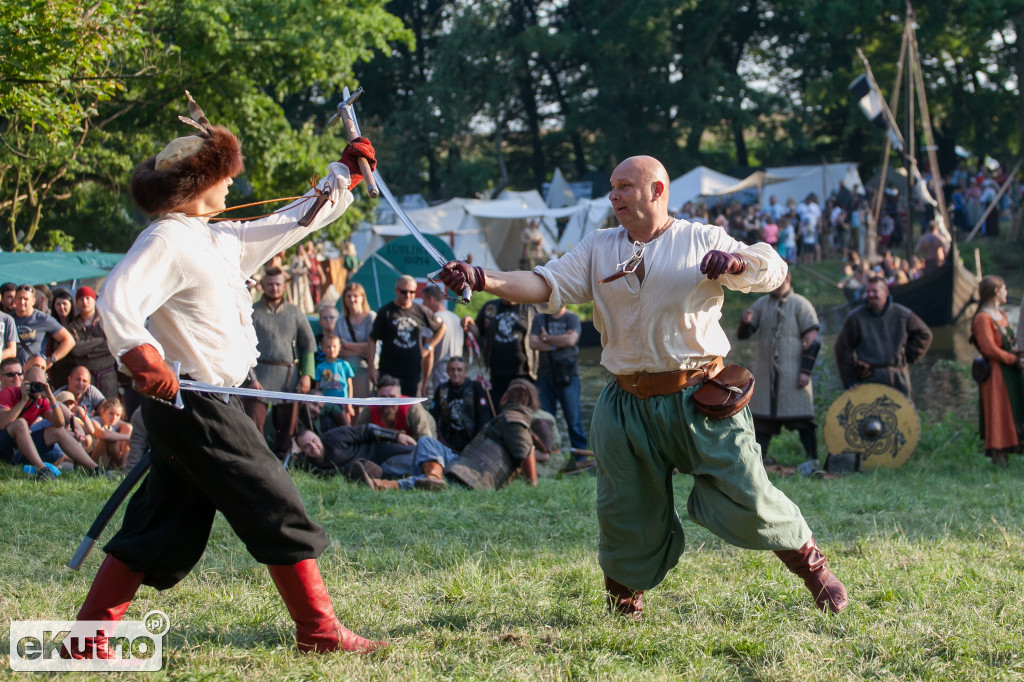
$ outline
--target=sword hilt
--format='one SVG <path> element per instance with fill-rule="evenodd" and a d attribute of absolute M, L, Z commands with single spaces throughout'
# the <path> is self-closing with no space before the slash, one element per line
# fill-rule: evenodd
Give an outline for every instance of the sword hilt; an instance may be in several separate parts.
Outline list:
<path fill-rule="evenodd" d="M 448 299 L 464 305 L 470 303 L 472 292 L 470 287 L 467 284 L 462 290 L 460 298 L 455 298 L 445 297 Z M 437 283 L 440 281 L 439 276 L 443 269 L 442 268 L 428 274 L 427 279 L 432 283 Z"/>
<path fill-rule="evenodd" d="M 351 104 L 364 92 L 361 87 L 337 105 L 337 113 L 329 120 L 329 126 L 333 126 L 339 118 L 342 120 L 345 131 L 345 138 L 348 143 L 361 135 L 356 123 Z M 368 195 L 372 198 L 377 198 L 381 195 L 373 176 L 373 172 L 367 160 L 359 156 L 357 161 L 365 184 Z"/>

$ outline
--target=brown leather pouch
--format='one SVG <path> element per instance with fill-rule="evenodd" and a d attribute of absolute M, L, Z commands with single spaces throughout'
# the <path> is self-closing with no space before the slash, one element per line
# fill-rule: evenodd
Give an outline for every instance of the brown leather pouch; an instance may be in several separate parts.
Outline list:
<path fill-rule="evenodd" d="M 753 393 L 754 379 L 750 371 L 739 365 L 731 364 L 726 366 L 712 378 L 707 380 L 692 395 L 696 409 L 703 414 L 713 419 L 723 419 L 735 415 L 747 405 Z"/>

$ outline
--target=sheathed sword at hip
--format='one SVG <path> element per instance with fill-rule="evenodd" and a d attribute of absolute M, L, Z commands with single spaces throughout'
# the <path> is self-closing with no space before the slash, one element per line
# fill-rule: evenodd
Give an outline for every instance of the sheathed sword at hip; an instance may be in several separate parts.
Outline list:
<path fill-rule="evenodd" d="M 421 232 L 395 198 L 380 174 L 379 170 L 374 170 L 372 174 L 375 184 L 381 195 L 401 222 L 436 263 L 442 268 L 449 261 Z M 343 101 L 337 105 L 337 112 L 328 125 L 332 125 L 340 117 L 345 124 L 346 136 L 351 135 L 350 140 L 360 135 L 360 131 L 352 103 L 362 94 L 362 88 L 358 88 L 352 95 L 346 86 L 343 91 Z M 468 303 L 471 297 L 471 289 L 467 286 L 462 290 L 460 302 L 464 304 Z M 429 278 L 433 281 L 440 271 L 432 273 Z"/>

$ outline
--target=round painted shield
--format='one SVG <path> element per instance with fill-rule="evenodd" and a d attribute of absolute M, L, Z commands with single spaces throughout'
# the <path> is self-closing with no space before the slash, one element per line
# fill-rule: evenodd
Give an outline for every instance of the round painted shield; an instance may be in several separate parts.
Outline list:
<path fill-rule="evenodd" d="M 829 454 L 856 453 L 860 455 L 862 469 L 901 467 L 908 460 L 918 444 L 920 433 L 920 422 L 915 409 L 908 399 L 898 390 L 882 384 L 866 383 L 853 387 L 842 394 L 828 409 L 824 426 L 825 443 Z"/>

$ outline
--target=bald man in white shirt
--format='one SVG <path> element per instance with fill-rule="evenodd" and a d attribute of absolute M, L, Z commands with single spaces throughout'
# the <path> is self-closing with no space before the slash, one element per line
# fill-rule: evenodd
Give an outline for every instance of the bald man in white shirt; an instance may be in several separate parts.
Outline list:
<path fill-rule="evenodd" d="M 694 486 L 688 501 L 689 517 L 732 544 L 749 549 L 774 550 L 791 571 L 803 578 L 820 609 L 839 612 L 847 606 L 846 590 L 829 568 L 797 506 L 770 483 L 763 468 L 748 408 L 724 419 L 711 419 L 695 410 L 692 395 L 731 347 L 719 323 L 725 288 L 744 292 L 773 290 L 783 282 L 788 267 L 767 244 L 743 245 L 716 227 L 671 218 L 668 213 L 668 175 L 660 161 L 644 156 L 626 159 L 613 171 L 609 198 L 621 227 L 594 232 L 568 253 L 530 271 L 494 272 L 453 260 L 442 270 L 442 280 L 453 291 L 465 286 L 518 302 L 546 304 L 549 313 L 568 303 L 594 302 L 594 321 L 603 341 L 601 364 L 615 376 L 597 400 L 590 435 L 598 466 L 597 508 L 601 539 L 599 554 L 611 611 L 639 621 L 643 607 L 643 591 L 658 585 L 683 553 L 683 529 L 674 508 L 671 478 L 674 469 L 693 476 Z"/>

